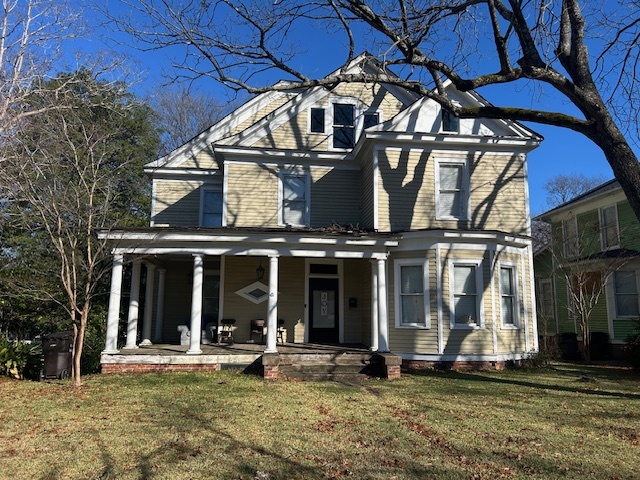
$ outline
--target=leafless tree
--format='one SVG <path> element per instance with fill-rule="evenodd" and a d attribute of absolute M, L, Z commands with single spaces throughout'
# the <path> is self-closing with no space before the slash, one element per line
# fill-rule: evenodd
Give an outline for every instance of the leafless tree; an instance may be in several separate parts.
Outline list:
<path fill-rule="evenodd" d="M 223 103 L 215 98 L 194 90 L 185 84 L 177 84 L 159 89 L 150 102 L 157 116 L 157 122 L 161 132 L 165 154 L 182 145 L 221 119 L 233 109 L 234 103 Z"/>
<path fill-rule="evenodd" d="M 549 209 L 565 203 L 574 198 L 594 188 L 608 180 L 603 176 L 597 176 L 589 177 L 583 174 L 577 173 L 568 175 L 561 174 L 554 176 L 542 186 L 547 193 L 547 203 Z"/>
<path fill-rule="evenodd" d="M 153 50 L 164 48 L 181 52 L 174 64 L 185 78 L 210 77 L 234 89 L 258 93 L 274 88 L 281 89 L 321 85 L 330 87 L 337 81 L 365 82 L 385 80 L 434 99 L 461 117 L 505 118 L 569 128 L 586 136 L 602 149 L 636 214 L 640 218 L 640 164 L 625 134 L 636 140 L 638 130 L 637 68 L 640 30 L 639 0 L 600 3 L 575 0 L 552 0 L 541 2 L 514 0 L 322 0 L 307 1 L 287 0 L 185 0 L 120 0 L 119 10 L 108 10 L 116 5 L 112 1 L 103 10 L 121 30 L 132 35 L 138 48 Z M 345 45 L 342 57 L 344 66 L 362 49 L 373 53 L 383 67 L 395 67 L 401 77 L 369 74 L 346 75 L 343 70 L 332 78 L 316 79 L 298 67 L 305 48 L 300 31 L 312 43 L 326 35 L 341 35 Z M 489 85 L 516 83 L 531 100 L 529 109 L 513 105 L 462 107 L 451 101 L 443 88 L 448 80 L 460 91 L 479 90 Z M 545 110 L 541 92 L 562 97 L 558 111 Z M 292 83 L 270 86 L 276 72 L 291 79 Z"/>

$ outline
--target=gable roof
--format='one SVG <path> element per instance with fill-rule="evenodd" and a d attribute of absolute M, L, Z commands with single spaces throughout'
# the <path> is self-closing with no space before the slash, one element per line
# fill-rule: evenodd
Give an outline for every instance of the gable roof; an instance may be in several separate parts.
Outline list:
<path fill-rule="evenodd" d="M 610 195 L 613 191 L 621 189 L 619 182 L 615 179 L 612 179 L 597 186 L 588 191 L 573 198 L 568 201 L 545 212 L 539 215 L 535 219 L 550 221 L 551 217 L 567 209 L 596 199 L 604 195 Z"/>

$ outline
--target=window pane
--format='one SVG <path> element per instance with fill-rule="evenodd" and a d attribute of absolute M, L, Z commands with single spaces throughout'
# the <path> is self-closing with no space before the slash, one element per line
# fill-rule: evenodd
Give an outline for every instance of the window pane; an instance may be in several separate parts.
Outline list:
<path fill-rule="evenodd" d="M 311 132 L 318 133 L 324 133 L 325 129 L 324 130 L 325 120 L 325 110 L 320 108 L 311 108 L 311 119 L 310 124 Z"/>
<path fill-rule="evenodd" d="M 462 165 L 440 165 L 439 169 L 440 177 L 440 190 L 460 190 L 462 185 Z"/>
<path fill-rule="evenodd" d="M 333 124 L 336 126 L 354 126 L 354 105 L 346 104 L 334 104 L 334 115 Z"/>
<path fill-rule="evenodd" d="M 424 292 L 423 283 L 423 270 L 422 266 L 401 266 L 401 293 L 405 294 L 412 293 L 417 293 L 421 294 Z"/>
<path fill-rule="evenodd" d="M 222 192 L 205 191 L 203 197 L 202 227 L 216 227 L 222 225 Z"/>
<path fill-rule="evenodd" d="M 514 325 L 514 297 L 502 297 L 502 315 L 503 323 L 509 325 Z"/>
<path fill-rule="evenodd" d="M 476 266 L 455 265 L 454 268 L 454 294 L 476 294 L 475 274 Z"/>
<path fill-rule="evenodd" d="M 636 280 L 636 276 L 634 271 L 621 271 L 615 273 L 615 290 L 616 294 L 622 294 L 626 293 L 631 294 L 637 294 Z"/>
<path fill-rule="evenodd" d="M 291 201 L 286 203 L 285 203 L 283 212 L 284 216 L 283 220 L 285 224 L 294 225 L 305 225 L 305 201 Z"/>
<path fill-rule="evenodd" d="M 443 131 L 452 132 L 459 132 L 459 119 L 450 110 L 444 109 L 442 111 Z"/>
<path fill-rule="evenodd" d="M 305 177 L 301 177 L 297 176 L 288 175 L 283 178 L 284 187 L 283 192 L 285 200 L 292 200 L 305 199 L 306 187 Z"/>
<path fill-rule="evenodd" d="M 512 279 L 513 272 L 511 268 L 500 268 L 500 288 L 503 295 L 513 295 L 513 277 Z"/>
<path fill-rule="evenodd" d="M 351 127 L 334 127 L 333 144 L 333 148 L 352 148 L 354 145 L 354 129 Z"/>
<path fill-rule="evenodd" d="M 461 206 L 461 192 L 448 192 L 446 193 L 441 193 L 439 199 L 439 216 L 462 217 Z"/>
<path fill-rule="evenodd" d="M 455 297 L 454 301 L 455 323 L 467 324 L 470 323 L 477 323 L 478 321 L 476 306 L 476 295 L 468 295 L 470 296 Z"/>
<path fill-rule="evenodd" d="M 367 128 L 377 124 L 379 123 L 379 115 L 376 111 L 372 113 L 365 113 L 364 115 L 363 128 Z"/>
<path fill-rule="evenodd" d="M 425 318 L 424 297 L 421 295 L 409 295 L 401 297 L 402 306 L 401 319 L 401 323 L 406 324 L 425 324 Z"/>

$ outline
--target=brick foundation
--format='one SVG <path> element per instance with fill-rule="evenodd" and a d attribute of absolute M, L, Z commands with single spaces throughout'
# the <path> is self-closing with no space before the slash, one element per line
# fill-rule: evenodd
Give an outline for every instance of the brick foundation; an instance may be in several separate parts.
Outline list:
<path fill-rule="evenodd" d="M 402 364 L 402 368 L 408 370 L 421 370 L 425 369 L 448 370 L 504 370 L 505 366 L 505 361 L 465 361 L 441 362 L 417 360 L 403 360 Z"/>
<path fill-rule="evenodd" d="M 105 374 L 120 373 L 153 373 L 176 372 L 210 371 L 216 371 L 220 370 L 220 364 L 129 364 L 124 363 L 120 364 L 101 364 L 101 373 Z"/>

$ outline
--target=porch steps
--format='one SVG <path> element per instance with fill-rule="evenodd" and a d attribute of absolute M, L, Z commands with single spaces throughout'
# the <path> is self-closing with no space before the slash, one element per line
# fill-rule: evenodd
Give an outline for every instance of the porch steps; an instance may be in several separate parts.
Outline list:
<path fill-rule="evenodd" d="M 361 384 L 368 376 L 372 354 L 366 353 L 334 353 L 332 354 L 297 354 L 281 355 L 279 369 L 279 375 L 285 378 L 303 381 L 329 381 L 352 385 Z"/>

